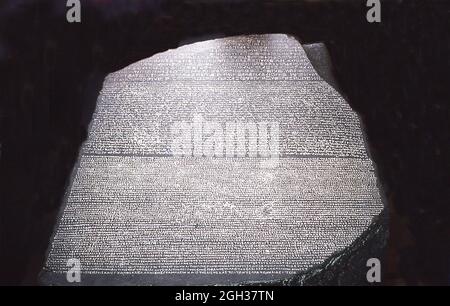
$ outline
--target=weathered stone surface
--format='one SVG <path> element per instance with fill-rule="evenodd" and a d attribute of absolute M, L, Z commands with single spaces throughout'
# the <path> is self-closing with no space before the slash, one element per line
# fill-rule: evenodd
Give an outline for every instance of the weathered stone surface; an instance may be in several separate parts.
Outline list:
<path fill-rule="evenodd" d="M 89 283 L 193 284 L 234 283 L 246 280 L 254 281 L 281 278 L 320 263 L 333 253 L 349 245 L 367 228 L 372 218 L 381 211 L 382 205 L 371 162 L 366 153 L 358 119 L 341 97 L 314 72 L 300 44 L 285 35 L 264 35 L 215 40 L 190 45 L 154 56 L 109 76 L 104 85 L 89 135 L 67 193 L 66 205 L 54 237 L 45 269 L 47 282 L 60 283 L 68 258 L 79 258 Z M 200 114 L 207 120 L 219 122 L 237 121 L 250 122 L 274 121 L 280 124 L 280 164 L 274 168 L 261 168 L 260 159 L 247 157 L 237 158 L 175 157 L 171 155 L 170 146 L 173 136 L 169 130 L 174 121 L 191 121 L 195 114 Z"/>

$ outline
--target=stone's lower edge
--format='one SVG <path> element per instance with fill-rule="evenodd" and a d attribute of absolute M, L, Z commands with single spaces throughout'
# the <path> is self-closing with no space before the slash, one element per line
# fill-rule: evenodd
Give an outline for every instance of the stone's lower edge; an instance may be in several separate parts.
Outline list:
<path fill-rule="evenodd" d="M 237 285 L 242 282 L 257 279 L 262 282 L 266 281 L 273 282 L 290 276 L 283 274 L 81 274 L 79 283 L 75 282 L 71 283 L 66 280 L 66 273 L 59 273 L 48 271 L 43 271 L 40 276 L 40 284 L 46 286 L 65 286 L 69 285 L 82 286 L 198 286 L 221 285 Z"/>
<path fill-rule="evenodd" d="M 383 258 L 388 236 L 388 215 L 385 208 L 379 215 L 374 218 L 370 226 L 349 246 L 343 250 L 335 253 L 322 263 L 303 272 L 300 272 L 294 276 L 273 274 L 261 274 L 256 277 L 252 274 L 231 274 L 217 275 L 195 274 L 172 274 L 162 275 L 140 274 L 135 275 L 119 274 L 83 274 L 81 283 L 68 283 L 64 273 L 56 273 L 49 271 L 43 271 L 40 276 L 41 285 L 159 285 L 169 286 L 184 285 L 250 285 L 295 286 L 342 285 L 346 286 L 353 285 L 370 285 L 366 278 L 367 268 L 366 263 L 369 258 L 378 258 L 383 264 Z M 250 279 L 260 279 L 257 281 L 250 281 Z"/>
<path fill-rule="evenodd" d="M 376 284 L 383 284 L 383 277 L 380 283 L 368 283 L 366 275 L 369 268 L 366 266 L 368 258 L 378 258 L 381 262 L 381 274 L 383 271 L 383 259 L 389 233 L 388 228 L 388 213 L 386 207 L 379 215 L 374 218 L 370 226 L 349 246 L 343 250 L 335 253 L 322 263 L 311 268 L 292 277 L 277 281 L 242 283 L 239 285 L 262 285 L 285 286 L 360 286 Z"/>

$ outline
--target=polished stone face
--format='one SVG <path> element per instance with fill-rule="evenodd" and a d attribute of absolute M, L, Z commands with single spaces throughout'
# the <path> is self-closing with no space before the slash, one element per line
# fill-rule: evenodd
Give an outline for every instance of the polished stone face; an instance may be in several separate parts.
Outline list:
<path fill-rule="evenodd" d="M 212 40 L 188 45 L 156 55 L 108 76 L 99 98 L 87 141 L 84 145 L 67 192 L 66 204 L 54 236 L 44 272 L 48 283 L 64 283 L 67 259 L 76 258 L 81 261 L 82 275 L 90 283 L 128 284 L 197 284 L 230 283 L 280 278 L 319 264 L 333 253 L 346 247 L 366 229 L 372 218 L 383 209 L 372 163 L 367 155 L 358 118 L 338 93 L 317 76 L 299 42 L 285 35 L 258 35 Z M 172 146 L 175 136 L 172 129 L 177 122 L 186 122 L 191 128 L 195 115 L 223 126 L 231 122 L 258 124 L 265 122 L 277 123 L 279 130 L 277 150 L 280 161 L 268 167 L 261 163 L 262 157 L 248 154 L 224 157 L 195 155 L 174 156 Z M 261 144 L 261 134 L 257 134 L 255 142 Z M 246 145 L 251 141 L 251 134 L 245 137 Z M 195 131 L 189 129 L 188 134 L 194 137 Z M 274 136 L 269 133 L 270 144 Z"/>

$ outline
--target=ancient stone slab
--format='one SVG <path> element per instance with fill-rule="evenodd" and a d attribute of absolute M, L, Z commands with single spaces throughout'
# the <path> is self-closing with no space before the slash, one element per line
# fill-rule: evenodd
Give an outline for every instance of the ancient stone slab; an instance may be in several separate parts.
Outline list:
<path fill-rule="evenodd" d="M 43 276 L 46 283 L 64 283 L 67 259 L 79 258 L 86 284 L 207 284 L 274 279 L 286 276 L 320 263 L 333 253 L 348 246 L 367 228 L 372 218 L 383 209 L 371 160 L 367 156 L 358 118 L 340 96 L 316 74 L 299 43 L 285 35 L 259 35 L 227 38 L 197 43 L 159 54 L 110 75 L 105 82 L 89 134 L 67 191 L 66 204 L 52 242 Z M 276 167 L 262 167 L 259 156 L 226 157 L 173 156 L 171 128 L 176 121 L 191 122 L 196 115 L 213 122 L 278 122 L 280 132 L 280 159 Z"/>

